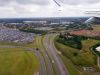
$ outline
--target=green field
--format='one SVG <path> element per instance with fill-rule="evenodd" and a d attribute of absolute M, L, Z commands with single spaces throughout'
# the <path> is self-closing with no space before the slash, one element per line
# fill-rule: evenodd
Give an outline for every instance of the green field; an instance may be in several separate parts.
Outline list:
<path fill-rule="evenodd" d="M 33 74 L 38 72 L 38 66 L 39 68 L 38 63 L 38 61 L 35 56 L 33 51 L 27 51 L 23 48 L 20 47 L 20 48 L 15 47 L 17 48 L 4 48 L 0 47 L 0 75 L 33 75 Z M 7 46 L 7 43 L 6 44 Z"/>
<path fill-rule="evenodd" d="M 99 42 L 100 42 L 100 41 L 91 39 L 87 39 L 89 40 L 83 40 L 82 43 L 82 49 L 80 50 L 73 48 L 70 47 L 57 42 L 55 42 L 55 45 L 58 50 L 62 53 L 61 56 L 67 68 L 71 75 L 96 75 L 95 73 L 91 73 L 93 74 L 85 72 L 84 72 L 82 68 L 82 67 L 91 66 L 97 69 L 98 71 L 98 68 L 96 62 L 96 57 L 91 51 L 89 48 Z"/>

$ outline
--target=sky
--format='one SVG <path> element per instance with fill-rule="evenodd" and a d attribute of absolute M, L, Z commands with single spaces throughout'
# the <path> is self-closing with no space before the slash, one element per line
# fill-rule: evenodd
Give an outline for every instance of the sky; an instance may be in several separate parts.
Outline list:
<path fill-rule="evenodd" d="M 87 11 L 99 11 L 100 9 L 100 0 L 56 0 L 58 4 L 59 3 L 61 6 L 61 7 L 56 4 L 53 0 L 0 0 L 0 18 L 23 18 L 38 17 L 73 17 L 90 16 L 92 16 L 84 13 Z"/>

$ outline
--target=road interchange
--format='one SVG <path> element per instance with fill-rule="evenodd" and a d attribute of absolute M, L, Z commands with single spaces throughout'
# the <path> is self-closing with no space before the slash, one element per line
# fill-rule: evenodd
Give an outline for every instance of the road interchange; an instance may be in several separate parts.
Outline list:
<path fill-rule="evenodd" d="M 59 54 L 58 54 L 56 49 L 54 45 L 54 39 L 56 36 L 56 34 L 48 34 L 44 36 L 37 36 L 34 43 L 35 44 L 37 45 L 33 47 L 33 48 L 21 46 L 17 46 L 7 45 L 0 45 L 0 48 L 23 48 L 25 52 L 26 51 L 33 51 L 37 58 L 39 62 L 40 67 L 39 68 L 39 75 L 69 75 L 68 71 L 67 70 L 60 57 Z M 38 48 L 38 50 L 35 49 Z"/>

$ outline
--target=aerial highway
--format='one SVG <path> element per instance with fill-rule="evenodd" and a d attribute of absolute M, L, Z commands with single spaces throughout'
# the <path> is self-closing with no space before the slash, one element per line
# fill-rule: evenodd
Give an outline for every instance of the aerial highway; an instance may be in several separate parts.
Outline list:
<path fill-rule="evenodd" d="M 40 66 L 40 70 L 42 70 L 42 67 L 44 69 L 45 68 L 44 72 L 45 71 L 47 72 L 43 73 L 40 71 L 39 75 L 69 75 L 68 71 L 67 70 L 60 57 L 59 54 L 58 54 L 56 49 L 54 45 L 54 39 L 56 36 L 56 34 L 48 34 L 44 36 L 39 36 L 36 38 L 38 41 L 38 45 L 37 43 L 39 50 L 37 50 L 41 53 L 39 54 L 42 54 L 43 58 L 42 63 L 44 59 L 44 63 L 46 64 L 42 65 L 43 64 L 39 64 L 43 66 Z M 39 58 L 41 57 L 36 56 Z M 40 60 L 39 61 L 40 63 Z M 44 65 L 44 68 L 43 67 Z"/>
<path fill-rule="evenodd" d="M 33 50 L 38 59 L 40 66 L 39 71 L 39 75 L 47 75 L 46 70 L 46 68 L 43 56 L 42 57 L 41 53 L 35 50 Z"/>
<path fill-rule="evenodd" d="M 44 59 L 45 64 L 44 67 L 46 67 L 46 73 L 44 74 L 39 73 L 41 74 L 39 75 L 54 75 L 54 73 L 51 61 L 43 45 L 42 40 L 42 36 L 38 36 L 40 37 L 36 38 L 38 42 L 38 45 L 37 43 L 39 50 L 39 51 L 42 55 Z M 42 65 L 41 63 L 40 65 Z M 43 67 L 42 69 L 44 69 Z"/>
<path fill-rule="evenodd" d="M 48 53 L 52 56 L 52 60 L 53 60 L 57 70 L 58 74 L 59 75 L 69 75 L 69 74 L 61 59 L 57 52 L 57 51 L 54 45 L 54 39 L 56 36 L 56 34 L 49 34 L 45 36 L 44 41 L 45 47 L 47 47 L 48 51 Z"/>

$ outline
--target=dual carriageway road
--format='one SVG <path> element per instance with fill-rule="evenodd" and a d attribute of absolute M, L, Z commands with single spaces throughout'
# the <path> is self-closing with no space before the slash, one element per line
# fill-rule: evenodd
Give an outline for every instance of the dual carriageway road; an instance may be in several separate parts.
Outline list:
<path fill-rule="evenodd" d="M 48 34 L 44 36 L 37 36 L 36 41 L 37 39 L 37 43 L 39 50 L 38 49 L 39 57 L 37 53 L 37 55 L 39 59 L 40 65 L 40 70 L 39 75 L 69 75 L 68 71 L 67 70 L 60 57 L 58 53 L 57 54 L 57 50 L 54 45 L 54 39 L 56 36 L 56 34 Z M 40 59 L 41 58 L 43 59 Z"/>

